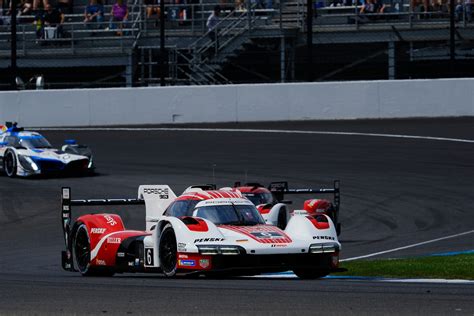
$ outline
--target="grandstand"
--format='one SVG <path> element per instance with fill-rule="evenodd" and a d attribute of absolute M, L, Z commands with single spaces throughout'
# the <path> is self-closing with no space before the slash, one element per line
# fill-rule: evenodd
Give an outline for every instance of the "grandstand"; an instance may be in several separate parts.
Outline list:
<path fill-rule="evenodd" d="M 384 13 L 361 13 L 362 4 L 354 5 L 332 0 L 314 2 L 315 8 L 312 32 L 312 50 L 307 49 L 306 1 L 298 0 L 275 1 L 269 6 L 253 0 L 245 3 L 217 2 L 223 9 L 218 27 L 218 46 L 207 37 L 206 21 L 216 2 L 187 3 L 183 1 L 166 2 L 165 40 L 167 53 L 165 74 L 160 72 L 160 33 L 158 17 L 146 18 L 146 6 L 142 0 L 129 0 L 129 18 L 122 36 L 117 36 L 116 31 L 107 29 L 107 22 L 96 29 L 85 27 L 83 14 L 86 3 L 75 1 L 72 14 L 66 14 L 63 28 L 66 34 L 63 38 L 37 39 L 33 16 L 20 16 L 17 20 L 17 49 L 19 73 L 25 82 L 37 74 L 43 74 L 46 88 L 130 86 L 147 86 L 158 85 L 163 74 L 167 85 L 189 85 L 270 82 L 290 82 L 307 80 L 309 72 L 311 80 L 383 79 L 470 76 L 473 56 L 471 42 L 474 37 L 474 26 L 463 10 L 456 23 L 456 63 L 450 62 L 449 32 L 449 8 L 442 2 L 425 13 L 416 1 L 386 0 Z M 0 27 L 0 89 L 9 89 L 8 68 L 10 64 L 10 26 L 6 23 Z M 112 3 L 105 3 L 105 21 L 109 20 Z M 312 52 L 312 68 L 308 69 L 308 52 Z"/>

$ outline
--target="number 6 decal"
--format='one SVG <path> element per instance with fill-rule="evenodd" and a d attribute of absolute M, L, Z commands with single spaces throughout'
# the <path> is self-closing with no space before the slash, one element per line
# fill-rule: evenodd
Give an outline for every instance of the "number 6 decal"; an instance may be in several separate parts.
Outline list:
<path fill-rule="evenodd" d="M 154 259 L 153 248 L 147 248 L 145 249 L 146 265 L 151 266 L 155 265 L 154 264 Z"/>

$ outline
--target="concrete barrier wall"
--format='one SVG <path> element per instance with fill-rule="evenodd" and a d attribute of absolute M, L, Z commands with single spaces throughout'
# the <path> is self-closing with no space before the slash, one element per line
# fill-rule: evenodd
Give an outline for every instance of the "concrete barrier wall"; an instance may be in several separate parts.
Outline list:
<path fill-rule="evenodd" d="M 40 91 L 0 92 L 0 122 L 9 121 L 18 121 L 22 126 L 35 127 L 80 126 L 208 122 L 234 122 L 257 121 L 341 119 L 430 117 L 465 116 L 474 116 L 474 79 L 441 79 L 431 80 L 371 81 L 288 84 L 238 85 L 221 86 L 164 87 L 120 89 L 48 90 Z"/>

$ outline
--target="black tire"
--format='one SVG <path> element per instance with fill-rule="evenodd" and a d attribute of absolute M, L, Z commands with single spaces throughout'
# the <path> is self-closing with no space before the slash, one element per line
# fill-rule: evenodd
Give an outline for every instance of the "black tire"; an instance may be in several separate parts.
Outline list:
<path fill-rule="evenodd" d="M 312 269 L 305 268 L 307 269 L 302 268 L 300 269 L 294 269 L 293 272 L 301 279 L 316 279 L 321 278 L 329 274 L 329 271 L 325 271 Z"/>
<path fill-rule="evenodd" d="M 90 254 L 91 256 L 90 240 L 87 226 L 81 222 L 75 231 L 74 231 L 72 243 L 73 260 L 74 268 L 80 272 L 84 276 L 111 276 L 115 273 L 109 269 L 105 268 L 95 268 L 90 266 Z"/>
<path fill-rule="evenodd" d="M 3 163 L 3 169 L 6 175 L 11 178 L 15 177 L 17 172 L 17 160 L 15 154 L 12 150 L 7 150 L 4 156 Z"/>
<path fill-rule="evenodd" d="M 167 224 L 164 228 L 160 236 L 159 245 L 159 256 L 160 266 L 164 274 L 168 277 L 172 277 L 176 275 L 177 269 L 177 243 L 175 234 L 174 230 L 170 224 Z"/>

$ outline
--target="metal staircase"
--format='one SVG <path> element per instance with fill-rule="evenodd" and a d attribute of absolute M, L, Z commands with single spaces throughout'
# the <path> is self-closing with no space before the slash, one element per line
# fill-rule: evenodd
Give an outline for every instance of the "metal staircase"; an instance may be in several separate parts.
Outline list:
<path fill-rule="evenodd" d="M 184 73 L 189 79 L 192 84 L 204 85 L 211 84 L 228 84 L 233 83 L 220 73 L 222 66 L 232 58 L 237 56 L 239 51 L 245 43 L 249 43 L 252 30 L 254 27 L 265 23 L 266 18 L 261 16 L 256 16 L 253 7 L 237 13 L 234 11 L 230 13 L 217 24 L 217 41 L 212 41 L 209 37 L 209 33 L 204 34 L 189 46 L 185 51 L 191 53 L 179 53 L 182 58 L 188 63 L 189 67 L 186 69 L 180 68 L 179 72 Z"/>

